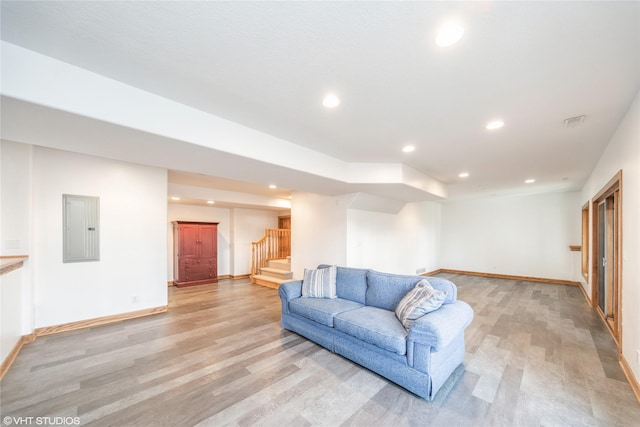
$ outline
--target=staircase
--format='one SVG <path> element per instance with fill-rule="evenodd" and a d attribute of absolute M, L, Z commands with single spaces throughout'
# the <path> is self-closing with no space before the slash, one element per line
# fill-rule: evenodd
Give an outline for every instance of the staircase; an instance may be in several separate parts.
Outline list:
<path fill-rule="evenodd" d="M 290 257 L 283 259 L 267 260 L 267 266 L 259 269 L 259 274 L 252 275 L 252 282 L 256 284 L 276 289 L 278 288 L 280 284 L 293 281 L 292 276 Z"/>
<path fill-rule="evenodd" d="M 291 263 L 290 259 L 291 251 L 291 246 L 290 229 L 265 229 L 265 234 L 260 240 L 252 243 L 251 280 L 252 283 L 277 289 L 281 283 L 292 281 Z"/>

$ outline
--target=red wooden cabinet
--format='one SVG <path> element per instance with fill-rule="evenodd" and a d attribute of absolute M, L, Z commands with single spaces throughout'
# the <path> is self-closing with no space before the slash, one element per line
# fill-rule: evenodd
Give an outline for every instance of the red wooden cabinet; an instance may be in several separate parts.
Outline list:
<path fill-rule="evenodd" d="M 174 284 L 179 287 L 217 282 L 217 223 L 174 221 L 173 225 L 174 235 Z"/>

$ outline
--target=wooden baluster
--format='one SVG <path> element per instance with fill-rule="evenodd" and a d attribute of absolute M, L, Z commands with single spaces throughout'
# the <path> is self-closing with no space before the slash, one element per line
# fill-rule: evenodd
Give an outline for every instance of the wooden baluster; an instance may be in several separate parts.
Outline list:
<path fill-rule="evenodd" d="M 265 229 L 265 234 L 258 242 L 252 242 L 251 276 L 259 274 L 261 268 L 265 267 L 269 259 L 281 259 L 286 258 L 291 255 L 291 245 L 290 241 L 291 237 L 290 229 Z"/>

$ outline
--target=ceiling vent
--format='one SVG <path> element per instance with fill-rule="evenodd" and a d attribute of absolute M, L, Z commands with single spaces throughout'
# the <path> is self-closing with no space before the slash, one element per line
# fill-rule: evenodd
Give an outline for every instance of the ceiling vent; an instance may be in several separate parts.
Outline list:
<path fill-rule="evenodd" d="M 564 120 L 564 127 L 568 129 L 573 128 L 575 128 L 581 126 L 585 118 L 585 115 L 581 115 Z"/>

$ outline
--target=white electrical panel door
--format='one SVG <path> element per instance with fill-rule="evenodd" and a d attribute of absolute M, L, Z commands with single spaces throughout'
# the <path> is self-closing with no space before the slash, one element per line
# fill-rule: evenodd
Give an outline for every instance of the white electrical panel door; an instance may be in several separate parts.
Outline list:
<path fill-rule="evenodd" d="M 63 195 L 63 262 L 76 262 L 99 261 L 99 198 L 89 196 Z"/>

